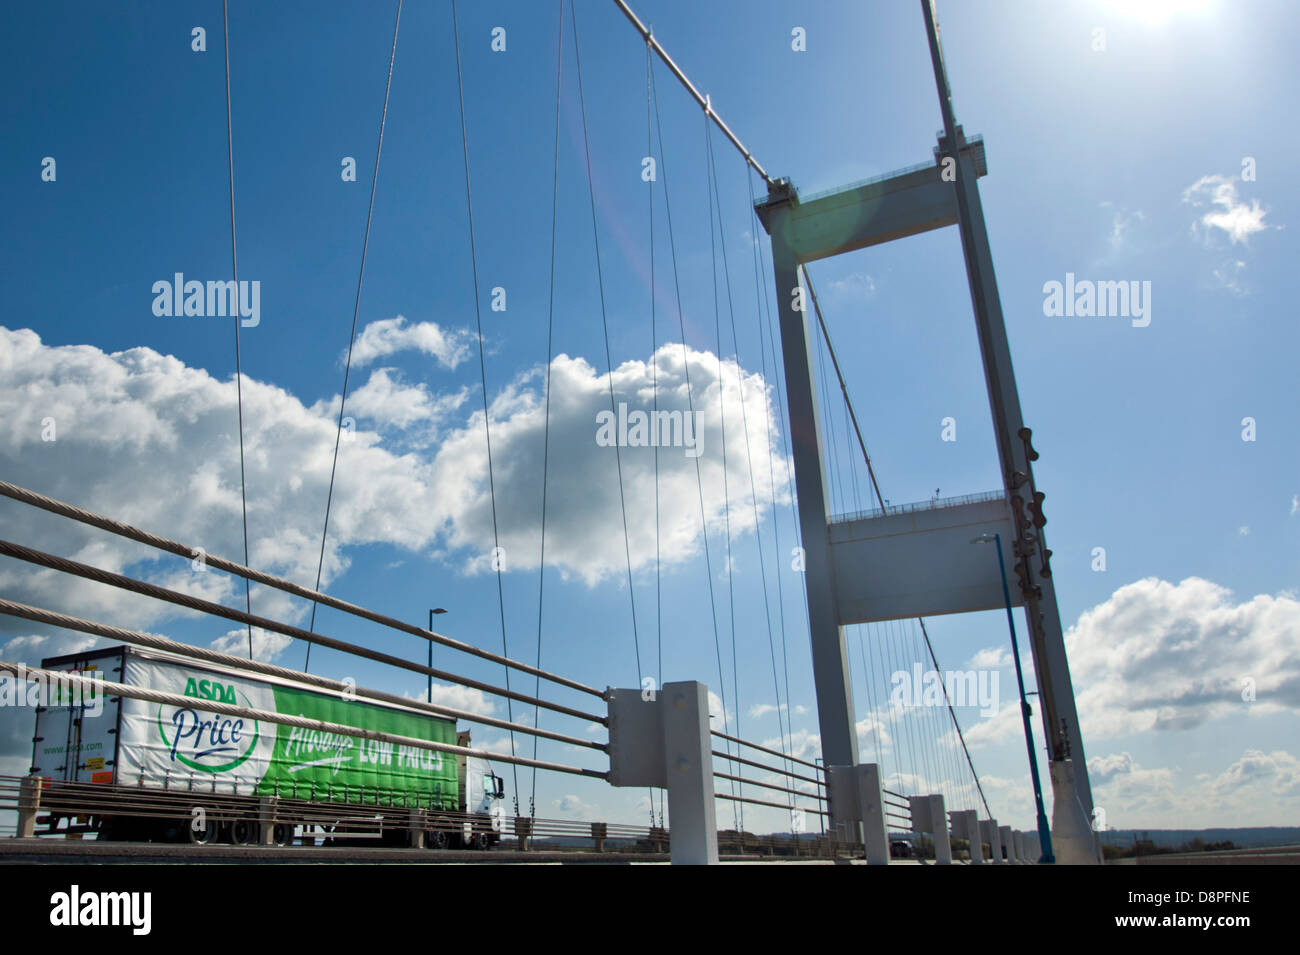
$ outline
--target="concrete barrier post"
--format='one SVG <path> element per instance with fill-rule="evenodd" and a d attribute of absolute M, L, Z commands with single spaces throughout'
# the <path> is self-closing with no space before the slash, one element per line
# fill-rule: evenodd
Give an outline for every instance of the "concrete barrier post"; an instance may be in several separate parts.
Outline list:
<path fill-rule="evenodd" d="M 33 838 L 35 834 L 36 817 L 40 806 L 40 794 L 42 786 L 42 776 L 31 774 L 21 779 L 18 802 L 18 818 L 15 836 L 19 838 Z"/>

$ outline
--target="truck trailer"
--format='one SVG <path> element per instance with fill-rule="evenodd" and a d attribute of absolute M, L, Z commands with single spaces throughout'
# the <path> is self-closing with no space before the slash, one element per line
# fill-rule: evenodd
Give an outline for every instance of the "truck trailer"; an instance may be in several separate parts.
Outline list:
<path fill-rule="evenodd" d="M 486 849 L 499 842 L 504 814 L 504 782 L 482 758 L 205 711 L 207 701 L 458 746 L 469 746 L 470 733 L 447 718 L 395 704 L 339 694 L 290 679 L 257 674 L 160 651 L 118 646 L 45 659 L 42 668 L 189 697 L 192 706 L 174 706 L 127 697 L 83 695 L 71 705 L 38 706 L 31 771 L 43 778 L 40 802 L 42 832 L 111 840 L 287 845 L 297 837 L 326 845 L 413 845 Z"/>

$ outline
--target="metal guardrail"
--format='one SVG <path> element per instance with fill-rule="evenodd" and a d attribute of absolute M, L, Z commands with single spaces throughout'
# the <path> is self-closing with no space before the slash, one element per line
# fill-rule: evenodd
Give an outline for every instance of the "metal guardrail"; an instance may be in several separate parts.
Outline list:
<path fill-rule="evenodd" d="M 245 794 L 212 792 L 188 777 L 175 779 L 175 787 L 162 789 L 45 780 L 36 797 L 34 837 L 44 840 L 91 837 L 110 840 L 139 833 L 138 820 L 177 824 L 171 828 L 172 841 L 186 842 L 185 828 L 193 823 L 196 805 L 222 820 L 220 841 L 231 841 L 233 823 L 247 823 L 243 844 L 260 841 L 259 826 L 267 821 L 287 827 L 282 844 L 385 838 L 408 844 L 413 819 L 428 834 L 437 831 L 456 835 L 469 825 L 475 833 L 495 833 L 502 841 L 513 840 L 520 849 L 639 852 L 665 854 L 670 846 L 670 830 L 653 826 L 568 819 L 505 817 L 494 822 L 481 815 L 418 807 L 419 801 L 394 793 L 351 792 L 354 801 L 311 801 L 287 795 L 271 798 Z M 717 835 L 722 853 L 785 856 L 831 857 L 859 852 L 862 846 L 839 839 L 834 835 L 767 834 L 721 830 Z M 0 811 L 22 812 L 23 781 L 32 777 L 0 776 Z M 108 836 L 102 821 L 118 815 L 136 822 L 137 828 Z M 0 835 L 15 836 L 21 823 L 0 825 Z M 169 828 L 156 826 L 152 841 Z M 536 841 L 569 843 L 538 846 Z"/>
<path fill-rule="evenodd" d="M 933 498 L 926 501 L 912 502 L 899 505 L 890 504 L 883 508 L 876 508 L 832 515 L 829 523 L 844 523 L 859 520 L 941 509 L 975 503 L 1006 500 L 1005 491 L 990 491 L 944 498 Z"/>

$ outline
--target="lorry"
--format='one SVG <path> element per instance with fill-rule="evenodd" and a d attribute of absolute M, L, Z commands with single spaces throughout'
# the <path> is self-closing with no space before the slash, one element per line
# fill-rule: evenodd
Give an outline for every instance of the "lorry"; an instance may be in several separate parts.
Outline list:
<path fill-rule="evenodd" d="M 45 833 L 110 840 L 287 845 L 295 840 L 326 845 L 402 845 L 486 849 L 499 842 L 504 816 L 504 781 L 483 758 L 205 711 L 206 701 L 468 747 L 471 734 L 449 719 L 412 707 L 339 693 L 288 678 L 265 675 L 161 651 L 124 645 L 44 659 L 43 669 L 189 697 L 193 705 L 175 706 L 123 696 L 85 694 L 67 704 L 37 707 L 31 772 L 42 777 L 39 823 Z"/>

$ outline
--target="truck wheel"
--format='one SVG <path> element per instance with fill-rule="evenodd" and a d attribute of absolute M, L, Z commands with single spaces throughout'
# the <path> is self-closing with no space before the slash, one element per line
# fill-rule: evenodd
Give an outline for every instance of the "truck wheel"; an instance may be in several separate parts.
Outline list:
<path fill-rule="evenodd" d="M 445 850 L 448 846 L 449 841 L 447 832 L 444 830 L 432 830 L 426 834 L 426 843 L 428 848 L 436 850 Z"/>
<path fill-rule="evenodd" d="M 293 839 L 293 827 L 283 823 L 276 823 L 273 829 L 273 841 L 276 846 L 287 846 L 291 844 Z"/>
<path fill-rule="evenodd" d="M 480 851 L 485 851 L 490 848 L 490 839 L 487 833 L 479 832 L 473 835 L 470 842 L 470 848 Z"/>
<path fill-rule="evenodd" d="M 217 820 L 209 819 L 203 828 L 196 830 L 192 824 L 185 825 L 189 843 L 197 845 L 207 845 L 217 840 L 219 829 Z"/>
<path fill-rule="evenodd" d="M 256 821 L 246 820 L 237 820 L 231 824 L 230 834 L 231 842 L 237 845 L 251 845 L 259 842 L 260 826 Z"/>

